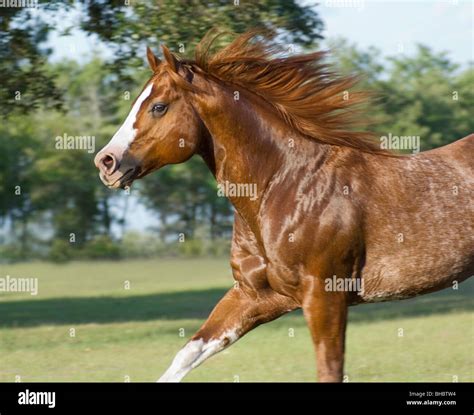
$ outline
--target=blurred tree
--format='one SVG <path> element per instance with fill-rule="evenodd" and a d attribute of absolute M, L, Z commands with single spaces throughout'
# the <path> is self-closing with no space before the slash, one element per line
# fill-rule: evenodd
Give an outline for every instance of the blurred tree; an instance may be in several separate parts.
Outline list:
<path fill-rule="evenodd" d="M 42 156 L 35 166 L 42 185 L 33 192 L 37 202 L 53 213 L 52 220 L 55 237 L 69 240 L 70 234 L 74 234 L 76 246 L 81 246 L 97 232 L 110 235 L 114 217 L 110 209 L 111 199 L 123 196 L 104 187 L 99 180 L 97 172 L 93 165 L 93 158 L 96 151 L 108 141 L 115 129 L 115 125 L 118 121 L 116 92 L 110 87 L 111 77 L 104 65 L 97 57 L 80 67 L 76 62 L 66 61 L 55 65 L 50 69 L 55 75 L 56 83 L 66 92 L 64 102 L 65 113 L 38 111 L 38 117 L 42 119 L 37 132 L 42 141 Z M 57 148 L 57 137 L 72 136 L 91 137 L 93 147 L 87 148 L 65 149 Z"/>
<path fill-rule="evenodd" d="M 454 118 L 449 123 L 450 126 L 454 126 L 456 130 L 455 134 L 465 135 L 474 132 L 474 69 L 471 65 L 471 67 L 461 72 L 454 80 L 454 88 L 452 92 L 453 104 L 456 104 L 456 108 L 454 112 Z"/>
<path fill-rule="evenodd" d="M 28 226 L 38 208 L 31 197 L 31 191 L 38 183 L 35 168 L 35 163 L 39 156 L 36 150 L 38 143 L 34 134 L 34 122 L 32 118 L 13 116 L 13 122 L 8 124 L 0 124 L 0 222 L 9 226 L 11 239 L 18 239 L 19 255 L 23 259 L 27 257 L 29 249 L 29 231 Z"/>
<path fill-rule="evenodd" d="M 78 0 L 84 7 L 82 29 L 88 33 L 95 34 L 113 49 L 112 66 L 126 80 L 129 68 L 140 67 L 143 63 L 145 44 L 157 48 L 160 43 L 165 43 L 172 50 L 191 57 L 196 44 L 208 30 L 215 27 L 239 33 L 251 28 L 262 27 L 278 33 L 282 42 L 310 47 L 321 37 L 323 23 L 313 5 L 303 5 L 295 0 L 262 0 L 258 1 L 242 0 L 163 0 L 157 1 L 147 0 L 138 2 L 132 1 L 98 0 Z"/>
<path fill-rule="evenodd" d="M 40 104 L 60 108 L 61 94 L 54 82 L 53 76 L 45 69 L 46 57 L 52 51 L 42 47 L 52 28 L 49 22 L 39 17 L 34 8 L 16 7 L 0 7 L 0 71 L 2 78 L 0 85 L 0 116 L 6 116 L 11 113 L 15 112 L 24 114 L 38 108 Z M 44 8 L 51 13 L 57 9 L 58 3 L 53 2 L 48 5 L 44 4 Z"/>
<path fill-rule="evenodd" d="M 342 39 L 330 42 L 334 56 L 333 60 L 342 72 L 362 74 L 361 87 L 374 92 L 377 99 L 377 105 L 372 108 L 372 116 L 378 123 L 375 128 L 383 135 L 391 134 L 401 136 L 420 136 L 422 151 L 450 143 L 471 133 L 474 129 L 472 111 L 474 107 L 473 74 L 474 70 L 470 67 L 462 70 L 450 60 L 446 52 L 436 53 L 426 46 L 418 45 L 414 56 L 400 55 L 383 60 L 379 51 L 374 48 L 362 51 Z"/>
<path fill-rule="evenodd" d="M 71 249 L 80 248 L 97 233 L 110 235 L 112 225 L 116 220 L 110 208 L 114 200 L 125 196 L 105 188 L 99 181 L 97 172 L 93 165 L 93 159 L 96 149 L 106 143 L 115 130 L 118 121 L 116 92 L 109 85 L 111 77 L 100 60 L 94 59 L 82 67 L 72 60 L 48 66 L 47 70 L 54 76 L 57 86 L 65 91 L 64 110 L 60 112 L 40 109 L 26 116 L 10 114 L 8 121 L 0 126 L 0 217 L 10 225 L 13 234 L 21 245 L 22 253 L 27 251 L 27 242 L 33 239 L 27 228 L 32 219 L 49 224 L 49 238 L 56 238 L 56 252 L 66 246 Z M 58 147 L 58 138 L 74 136 L 91 137 L 91 147 L 70 149 Z"/>
<path fill-rule="evenodd" d="M 163 242 L 169 238 L 175 241 L 182 232 L 188 238 L 194 238 L 197 227 L 209 229 L 207 237 L 214 238 L 229 236 L 232 227 L 233 211 L 227 199 L 217 197 L 217 187 L 214 179 L 203 162 L 198 157 L 194 157 L 185 164 L 165 167 L 159 174 L 147 176 L 141 183 L 140 192 L 143 196 L 147 206 L 157 212 L 161 222 L 160 233 Z"/>

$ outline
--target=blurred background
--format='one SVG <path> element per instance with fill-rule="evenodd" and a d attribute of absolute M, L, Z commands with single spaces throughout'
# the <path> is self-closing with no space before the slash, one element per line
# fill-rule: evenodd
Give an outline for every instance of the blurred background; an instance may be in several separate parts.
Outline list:
<path fill-rule="evenodd" d="M 159 0 L 155 1 L 72 0 L 31 2 L 34 7 L 0 7 L 0 277 L 38 278 L 38 296 L 20 292 L 0 292 L 0 381 L 55 380 L 153 381 L 166 367 L 177 350 L 196 329 L 232 282 L 228 259 L 234 211 L 226 199 L 217 197 L 216 183 L 201 160 L 197 157 L 182 165 L 168 167 L 134 184 L 131 192 L 109 190 L 101 184 L 92 159 L 123 122 L 136 95 L 150 75 L 144 58 L 147 44 L 158 54 L 161 42 L 182 56 L 192 57 L 195 45 L 210 28 L 217 27 L 239 33 L 261 25 L 276 31 L 278 40 L 292 53 L 331 49 L 331 61 L 340 72 L 363 74 L 361 86 L 374 92 L 379 99 L 369 113 L 378 121 L 374 128 L 379 135 L 420 136 L 421 151 L 444 145 L 474 132 L 473 5 L 472 1 L 396 1 L 328 0 L 319 2 L 286 0 L 238 1 Z M 348 381 L 473 381 L 473 285 L 469 281 L 458 288 L 404 302 L 363 306 L 352 311 L 348 343 Z M 249 381 L 314 380 L 313 348 L 300 313 L 293 314 L 260 328 L 189 376 L 190 380 Z M 93 148 L 64 148 L 58 145 L 58 137 L 90 137 Z"/>

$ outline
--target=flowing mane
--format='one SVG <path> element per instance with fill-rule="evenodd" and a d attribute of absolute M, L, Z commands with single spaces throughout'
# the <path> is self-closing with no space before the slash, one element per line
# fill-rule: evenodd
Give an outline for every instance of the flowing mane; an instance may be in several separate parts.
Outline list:
<path fill-rule="evenodd" d="M 326 52 L 318 52 L 286 57 L 277 57 L 283 51 L 268 37 L 257 31 L 251 31 L 238 36 L 227 46 L 211 53 L 216 41 L 222 34 L 209 31 L 196 47 L 195 59 L 182 62 L 224 82 L 238 86 L 258 95 L 270 103 L 285 121 L 293 128 L 305 136 L 322 143 L 355 148 L 367 152 L 396 155 L 391 152 L 380 148 L 380 144 L 375 138 L 374 134 L 359 130 L 367 125 L 367 115 L 362 113 L 360 108 L 369 102 L 370 94 L 363 91 L 354 92 L 349 90 L 357 84 L 357 76 L 339 76 L 331 70 L 328 64 L 323 62 Z"/>

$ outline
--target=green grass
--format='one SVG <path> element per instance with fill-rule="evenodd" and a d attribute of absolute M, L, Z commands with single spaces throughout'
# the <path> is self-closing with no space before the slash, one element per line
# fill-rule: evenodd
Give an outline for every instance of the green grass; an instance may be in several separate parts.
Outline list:
<path fill-rule="evenodd" d="M 233 283 L 228 263 L 224 260 L 197 259 L 193 260 L 163 260 L 73 263 L 62 265 L 35 263 L 0 266 L 0 277 L 38 277 L 40 291 L 36 297 L 26 293 L 0 293 L 0 381 L 14 381 L 17 375 L 24 381 L 124 381 L 127 376 L 132 381 L 154 381 L 166 369 L 176 352 L 202 323 L 216 302 Z M 473 381 L 473 309 L 474 280 L 460 284 L 459 290 L 448 290 L 405 301 L 351 307 L 347 342 L 346 371 L 349 381 L 453 381 L 453 375 L 460 381 Z M 294 312 L 269 324 L 259 327 L 230 348 L 212 358 L 189 375 L 186 381 L 315 381 L 315 363 L 312 344 L 301 313 Z M 125 280 L 130 282 L 130 289 L 124 289 Z M 75 337 L 70 336 L 70 328 L 75 329 Z M 185 337 L 180 337 L 180 329 L 184 329 Z M 399 337 L 399 329 L 403 329 L 403 336 Z"/>

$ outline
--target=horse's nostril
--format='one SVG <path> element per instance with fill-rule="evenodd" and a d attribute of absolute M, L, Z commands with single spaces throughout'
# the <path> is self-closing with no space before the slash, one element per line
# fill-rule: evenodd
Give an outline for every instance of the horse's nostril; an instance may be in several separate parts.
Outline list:
<path fill-rule="evenodd" d="M 102 160 L 102 162 L 107 169 L 113 168 L 112 167 L 114 163 L 114 159 L 109 155 L 106 155 Z"/>
<path fill-rule="evenodd" d="M 105 154 L 99 159 L 98 166 L 102 172 L 109 175 L 114 173 L 117 168 L 118 168 L 118 164 L 117 160 L 114 155 L 110 154 Z"/>

